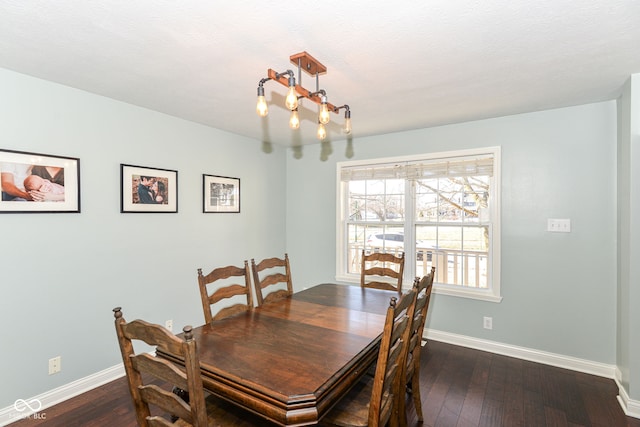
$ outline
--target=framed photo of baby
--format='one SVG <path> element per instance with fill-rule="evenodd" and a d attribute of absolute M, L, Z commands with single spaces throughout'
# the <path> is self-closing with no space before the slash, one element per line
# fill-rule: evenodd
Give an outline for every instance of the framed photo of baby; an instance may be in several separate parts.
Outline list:
<path fill-rule="evenodd" d="M 121 164 L 121 213 L 140 213 L 144 212 L 161 213 L 177 213 L 178 209 L 177 202 L 177 171 L 171 170 Z"/>
<path fill-rule="evenodd" d="M 77 158 L 18 151 L 0 149 L 0 186 L 1 190 L 0 213 L 80 213 L 80 160 Z"/>

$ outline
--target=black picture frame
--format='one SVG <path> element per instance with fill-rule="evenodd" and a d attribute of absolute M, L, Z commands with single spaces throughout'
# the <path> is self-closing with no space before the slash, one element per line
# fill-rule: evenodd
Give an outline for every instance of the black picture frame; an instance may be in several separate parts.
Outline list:
<path fill-rule="evenodd" d="M 121 204 L 120 213 L 178 213 L 178 172 L 174 170 L 132 165 L 120 164 Z"/>
<path fill-rule="evenodd" d="M 231 177 L 203 174 L 203 213 L 240 213 L 240 179 Z"/>
<path fill-rule="evenodd" d="M 0 149 L 0 172 L 1 182 L 0 213 L 80 213 L 80 159 L 74 157 L 10 150 Z"/>

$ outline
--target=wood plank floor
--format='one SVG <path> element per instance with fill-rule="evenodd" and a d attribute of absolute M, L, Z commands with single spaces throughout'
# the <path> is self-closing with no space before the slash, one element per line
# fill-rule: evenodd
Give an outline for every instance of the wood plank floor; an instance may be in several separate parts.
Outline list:
<path fill-rule="evenodd" d="M 599 377 L 434 341 L 430 341 L 422 351 L 421 383 L 424 426 L 435 427 L 484 427 L 543 426 L 640 427 L 640 420 L 625 416 L 616 399 L 617 387 L 613 381 Z M 13 427 L 90 427 L 114 426 L 119 427 L 136 427 L 135 416 L 124 377 L 43 411 L 46 420 L 23 420 L 9 425 Z M 408 402 L 409 426 L 419 426 L 413 405 Z"/>

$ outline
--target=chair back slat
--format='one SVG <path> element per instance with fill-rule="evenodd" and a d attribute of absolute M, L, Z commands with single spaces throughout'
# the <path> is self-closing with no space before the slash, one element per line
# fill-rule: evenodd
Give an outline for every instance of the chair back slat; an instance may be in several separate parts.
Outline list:
<path fill-rule="evenodd" d="M 238 284 L 234 284 L 215 290 L 209 297 L 209 303 L 214 304 L 224 299 L 243 294 L 247 294 L 246 286 Z"/>
<path fill-rule="evenodd" d="M 410 327 L 410 319 L 403 316 L 397 320 L 392 332 L 391 341 L 396 342 L 403 339 L 403 334 L 406 334 L 406 329 Z M 391 354 L 389 357 L 391 358 Z"/>
<path fill-rule="evenodd" d="M 287 282 L 288 279 L 286 274 L 279 273 L 275 273 L 264 277 L 260 282 L 260 287 L 263 289 L 267 287 L 268 286 L 273 285 L 279 283 Z"/>
<path fill-rule="evenodd" d="M 193 423 L 191 412 L 191 409 L 185 401 L 170 391 L 164 390 L 154 384 L 150 384 L 148 385 L 140 386 L 139 388 L 142 399 L 149 404 L 157 406 L 179 418 L 189 423 Z"/>
<path fill-rule="evenodd" d="M 409 344 L 410 354 L 412 349 L 416 348 L 416 345 L 421 344 L 421 338 L 417 332 L 412 327 L 412 331 Z M 414 316 L 414 320 L 413 323 L 414 325 L 422 321 L 422 317 L 419 313 Z"/>
<path fill-rule="evenodd" d="M 165 328 L 150 323 L 143 320 L 138 319 L 121 326 L 124 337 L 130 340 L 140 340 L 151 346 L 158 346 L 163 350 L 170 353 L 177 354 L 183 352 L 183 342 Z"/>
<path fill-rule="evenodd" d="M 142 353 L 130 356 L 132 365 L 136 370 L 141 372 L 145 371 L 150 373 L 157 378 L 170 383 L 181 389 L 187 390 L 188 386 L 188 382 L 186 374 L 172 363 L 166 360 L 158 358 L 146 353 Z"/>

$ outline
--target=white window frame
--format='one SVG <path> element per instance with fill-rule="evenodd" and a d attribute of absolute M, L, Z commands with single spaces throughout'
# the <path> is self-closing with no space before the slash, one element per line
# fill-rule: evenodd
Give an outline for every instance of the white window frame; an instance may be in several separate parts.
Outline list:
<path fill-rule="evenodd" d="M 433 292 L 440 294 L 500 303 L 502 299 L 500 282 L 500 247 L 501 237 L 500 228 L 501 162 L 501 148 L 498 146 L 475 149 L 460 150 L 398 157 L 393 157 L 355 161 L 338 162 L 336 168 L 336 240 L 337 244 L 336 253 L 336 280 L 349 283 L 360 283 L 360 278 L 359 274 L 347 273 L 347 269 L 346 206 L 347 201 L 346 186 L 341 180 L 341 172 L 343 168 L 348 167 L 384 164 L 396 162 L 411 162 L 480 155 L 493 155 L 493 175 L 490 187 L 489 219 L 489 284 L 488 289 L 483 289 L 450 285 L 434 282 Z M 405 267 L 405 275 L 403 282 L 412 283 L 416 268 L 415 263 L 407 263 Z M 410 224 L 405 233 L 414 229 L 413 212 L 410 218 L 406 218 L 405 222 Z"/>

